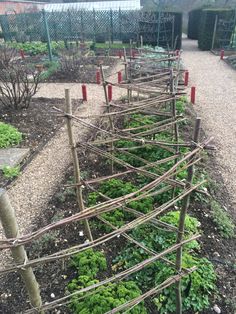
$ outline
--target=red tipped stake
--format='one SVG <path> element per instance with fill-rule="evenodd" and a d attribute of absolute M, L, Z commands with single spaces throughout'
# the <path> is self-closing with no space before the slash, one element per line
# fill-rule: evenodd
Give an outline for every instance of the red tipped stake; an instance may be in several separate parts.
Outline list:
<path fill-rule="evenodd" d="M 20 55 L 22 59 L 25 59 L 25 54 L 23 49 L 20 49 Z"/>
<path fill-rule="evenodd" d="M 120 70 L 118 73 L 118 83 L 120 84 L 122 80 L 122 74 Z"/>
<path fill-rule="evenodd" d="M 83 84 L 82 87 L 82 95 L 83 101 L 87 101 L 87 90 L 86 85 Z"/>
<path fill-rule="evenodd" d="M 96 80 L 97 84 L 100 84 L 101 82 L 101 77 L 100 72 L 101 71 L 97 70 L 96 75 Z"/>
<path fill-rule="evenodd" d="M 220 59 L 223 60 L 224 59 L 224 55 L 225 53 L 224 49 L 221 50 Z"/>
<path fill-rule="evenodd" d="M 186 86 L 188 86 L 189 78 L 189 71 L 185 71 L 184 84 Z"/>
<path fill-rule="evenodd" d="M 108 97 L 109 103 L 112 99 L 112 85 L 108 85 Z"/>
<path fill-rule="evenodd" d="M 195 104 L 196 93 L 196 89 L 193 85 L 193 87 L 191 87 L 191 103 L 194 104 Z"/>

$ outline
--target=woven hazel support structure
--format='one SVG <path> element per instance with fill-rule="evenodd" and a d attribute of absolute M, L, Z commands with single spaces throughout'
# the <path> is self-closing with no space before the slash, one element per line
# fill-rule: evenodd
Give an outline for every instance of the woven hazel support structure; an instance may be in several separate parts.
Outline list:
<path fill-rule="evenodd" d="M 106 284 L 123 280 L 143 269 L 157 260 L 161 260 L 169 265 L 175 270 L 175 274 L 156 286 L 144 292 L 139 296 L 106 313 L 118 313 L 132 308 L 150 296 L 154 296 L 165 288 L 177 283 L 177 313 L 181 313 L 181 279 L 194 271 L 195 267 L 188 269 L 182 268 L 182 246 L 199 237 L 199 235 L 195 235 L 183 237 L 184 231 L 184 223 L 189 204 L 189 197 L 192 192 L 204 193 L 198 189 L 205 181 L 194 184 L 192 182 L 194 166 L 200 159 L 199 155 L 203 149 L 208 148 L 210 139 L 198 144 L 200 118 L 196 125 L 192 142 L 182 142 L 179 138 L 179 129 L 184 118 L 176 113 L 176 101 L 181 93 L 178 85 L 180 69 L 177 63 L 175 70 L 154 73 L 136 78 L 136 73 L 130 72 L 126 81 L 116 84 L 116 88 L 124 88 L 129 90 L 129 98 L 124 102 L 113 102 L 108 99 L 107 88 L 108 83 L 101 68 L 101 77 L 104 88 L 106 109 L 102 115 L 80 116 L 74 116 L 71 111 L 69 93 L 67 89 L 66 94 L 67 111 L 54 108 L 56 113 L 65 117 L 67 123 L 76 179 L 75 183 L 66 187 L 75 188 L 77 193 L 78 209 L 77 213 L 22 236 L 0 240 L 0 248 L 3 249 L 20 247 L 37 239 L 53 230 L 67 226 L 77 221 L 84 222 L 90 241 L 66 248 L 50 255 L 27 261 L 23 264 L 10 265 L 0 270 L 0 274 L 4 274 L 29 267 L 36 267 L 42 264 L 65 259 L 90 248 L 100 248 L 104 243 L 108 244 L 118 237 L 122 237 L 138 248 L 142 248 L 149 257 L 129 268 L 118 272 L 108 278 L 51 302 L 43 304 L 39 309 L 46 311 L 70 303 L 72 296 L 80 295 L 81 298 L 95 293 Z M 167 249 L 157 252 L 147 247 L 131 235 L 129 232 L 142 225 L 147 223 L 153 226 L 158 230 L 165 230 L 176 233 L 176 244 L 170 245 Z M 136 190 L 115 198 L 108 197 L 98 189 L 100 184 L 115 178 L 121 178 L 125 183 L 134 180 L 138 173 L 149 180 Z M 110 172 L 103 176 L 82 180 L 80 174 L 79 151 L 86 153 L 86 158 L 90 158 L 90 154 L 110 163 Z M 134 209 L 130 206 L 131 202 L 139 202 L 149 197 L 161 194 L 169 190 L 173 191 L 172 196 L 168 201 L 161 204 L 155 203 L 151 211 L 144 213 Z M 151 147 L 158 147 L 167 151 L 170 156 L 151 162 L 133 153 L 136 149 L 141 149 L 147 145 Z M 172 210 L 179 201 L 183 201 L 178 228 L 160 220 L 160 215 Z M 141 126 L 125 128 L 120 120 L 136 119 L 138 114 L 161 118 L 152 124 L 141 124 Z M 119 227 L 115 226 L 104 217 L 103 213 L 112 213 L 118 208 L 129 214 L 129 219 Z M 87 141 L 83 140 L 75 144 L 73 140 L 73 123 L 88 128 L 93 136 Z M 84 206 L 82 184 L 88 191 L 97 192 L 101 198 L 101 202 L 89 207 Z M 105 232 L 97 238 L 93 238 L 93 229 L 89 224 L 90 220 L 96 218 L 103 224 L 111 228 L 111 232 Z M 156 139 L 155 135 L 164 130 L 170 132 L 173 136 L 173 141 L 161 141 Z M 143 164 L 135 166 L 119 157 L 120 152 L 125 156 L 131 156 L 133 160 Z M 134 142 L 135 146 L 120 147 L 115 144 L 121 140 Z M 187 169 L 188 176 L 185 182 L 178 179 L 178 173 Z M 176 264 L 169 260 L 166 256 L 172 252 L 176 252 Z M 171 165 L 164 173 L 159 166 L 171 161 Z M 29 309 L 24 313 L 34 313 L 35 309 Z M 150 60 L 146 59 L 144 67 L 148 67 Z M 188 151 L 181 152 L 182 147 L 188 147 Z M 171 65 L 172 57 L 166 59 Z M 176 193 L 176 186 L 182 191 Z M 179 61 L 181 56 L 177 56 Z M 90 169 L 92 174 L 94 169 Z"/>

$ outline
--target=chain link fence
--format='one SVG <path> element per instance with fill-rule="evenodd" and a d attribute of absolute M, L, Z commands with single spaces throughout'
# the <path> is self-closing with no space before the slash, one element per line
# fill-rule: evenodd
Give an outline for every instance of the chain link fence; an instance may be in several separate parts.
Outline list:
<path fill-rule="evenodd" d="M 121 41 L 127 44 L 131 38 L 134 41 L 138 41 L 141 34 L 146 44 L 159 44 L 160 46 L 172 48 L 175 42 L 176 36 L 182 37 L 176 33 L 181 33 L 182 29 L 182 14 L 181 17 L 181 26 L 177 25 L 176 13 L 161 12 L 147 12 L 136 10 L 132 11 L 118 10 L 99 11 L 93 10 L 70 10 L 66 11 L 28 13 L 4 15 L 0 15 L 0 22 L 2 30 L 2 35 L 5 41 L 15 41 L 19 42 L 34 41 L 38 41 L 47 42 L 47 28 L 52 41 L 64 41 L 68 40 L 101 42 L 110 41 Z"/>

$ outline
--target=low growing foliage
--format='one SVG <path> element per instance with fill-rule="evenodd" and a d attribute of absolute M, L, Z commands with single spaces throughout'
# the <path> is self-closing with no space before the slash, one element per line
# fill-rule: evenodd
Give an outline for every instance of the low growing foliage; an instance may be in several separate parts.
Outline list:
<path fill-rule="evenodd" d="M 126 281 L 113 284 L 109 283 L 108 285 L 97 288 L 93 294 L 88 293 L 88 296 L 81 299 L 82 294 L 72 297 L 70 308 L 75 314 L 103 314 L 128 301 L 141 295 L 141 292 L 135 282 L 131 281 Z M 78 277 L 73 279 L 68 285 L 68 289 L 71 293 L 99 282 L 100 281 L 96 279 L 98 272 L 107 270 L 107 265 L 105 255 L 101 252 L 94 251 L 92 248 L 76 255 L 72 259 L 72 265 L 76 267 L 78 273 Z M 147 314 L 143 302 L 128 312 L 132 314 Z"/>
<path fill-rule="evenodd" d="M 211 212 L 213 219 L 213 220 L 217 226 L 218 229 L 222 237 L 227 238 L 225 239 L 231 238 L 235 236 L 235 226 L 232 220 L 229 215 L 220 205 L 217 201 L 213 201 L 211 202 L 211 206 L 212 212 Z"/>
<path fill-rule="evenodd" d="M 196 265 L 197 270 L 182 279 L 183 311 L 192 310 L 196 312 L 202 311 L 210 306 L 209 298 L 214 292 L 215 288 L 216 278 L 213 265 L 205 258 L 199 258 L 192 256 L 187 253 L 183 253 L 183 259 L 182 266 L 185 268 L 190 268 Z M 176 306 L 175 299 L 176 301 L 175 286 L 173 285 L 162 291 L 160 295 L 155 299 L 155 303 L 160 314 L 172 313 L 176 313 Z M 157 264 L 158 272 L 156 272 L 155 281 L 157 285 L 170 277 L 170 276 L 175 274 L 175 270 L 169 266 L 158 260 Z M 175 259 L 173 255 L 173 262 Z"/>
<path fill-rule="evenodd" d="M 21 133 L 14 127 L 9 124 L 8 124 L 1 122 L 0 123 L 0 148 L 6 148 L 15 145 L 19 144 L 22 140 L 22 133 Z"/>
<path fill-rule="evenodd" d="M 3 176 L 8 179 L 11 179 L 18 176 L 20 173 L 20 168 L 19 166 L 13 167 L 7 166 L 3 166 L 1 169 L 3 173 Z"/>

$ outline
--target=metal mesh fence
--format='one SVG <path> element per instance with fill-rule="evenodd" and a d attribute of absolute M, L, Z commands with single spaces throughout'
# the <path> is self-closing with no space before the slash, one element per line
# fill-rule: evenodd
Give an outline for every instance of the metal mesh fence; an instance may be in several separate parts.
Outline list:
<path fill-rule="evenodd" d="M 31 13 L 4 15 L 0 16 L 0 21 L 2 29 L 3 37 L 6 41 L 16 41 L 20 42 L 31 41 L 46 41 L 45 19 L 47 24 L 51 40 L 58 41 L 73 40 L 102 42 L 118 40 L 124 42 L 129 42 L 130 39 L 135 40 L 142 34 L 145 43 L 159 44 L 164 47 L 172 47 L 174 41 L 175 13 L 169 13 L 145 12 L 137 10 L 109 10 L 103 11 L 89 10 L 67 10 L 69 11 L 45 12 Z"/>

